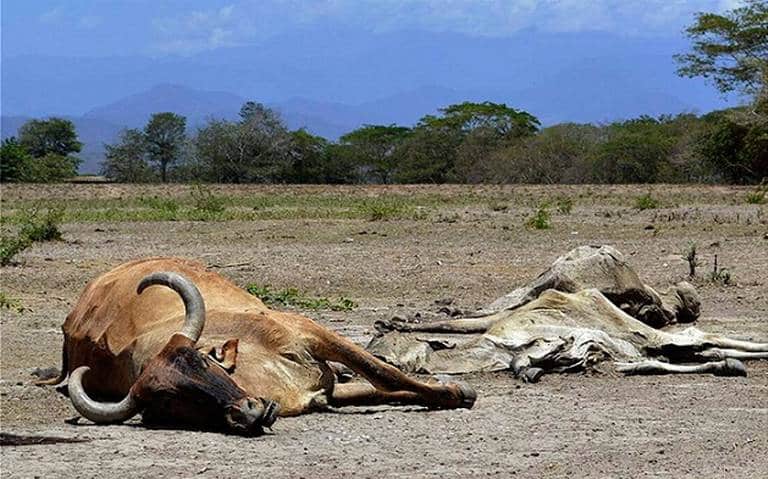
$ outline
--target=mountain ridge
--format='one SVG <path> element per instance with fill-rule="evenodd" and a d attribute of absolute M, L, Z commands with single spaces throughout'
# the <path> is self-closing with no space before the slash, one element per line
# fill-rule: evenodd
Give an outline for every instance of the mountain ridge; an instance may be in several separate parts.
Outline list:
<path fill-rule="evenodd" d="M 462 101 L 493 101 L 530 112 L 547 125 L 560 122 L 604 122 L 637 116 L 709 111 L 733 105 L 733 99 L 722 99 L 715 89 L 702 80 L 677 77 L 672 55 L 688 49 L 683 38 L 624 36 L 605 32 L 549 33 L 530 28 L 506 37 L 485 37 L 413 30 L 373 33 L 358 29 L 315 26 L 287 34 L 278 35 L 251 45 L 224 47 L 188 56 L 59 57 L 28 55 L 3 59 L 1 101 L 4 116 L 66 116 L 78 119 L 91 130 L 99 131 L 92 122 L 104 121 L 103 135 L 81 134 L 90 151 L 97 155 L 100 143 L 113 141 L 115 127 L 142 127 L 153 112 L 172 111 L 187 116 L 191 130 L 203 124 L 208 117 L 235 119 L 241 105 L 246 99 L 263 103 L 279 111 L 290 128 L 303 128 L 332 140 L 366 123 L 414 125 L 425 114 L 434 114 L 438 108 Z M 3 126 L 4 137 L 12 129 Z"/>

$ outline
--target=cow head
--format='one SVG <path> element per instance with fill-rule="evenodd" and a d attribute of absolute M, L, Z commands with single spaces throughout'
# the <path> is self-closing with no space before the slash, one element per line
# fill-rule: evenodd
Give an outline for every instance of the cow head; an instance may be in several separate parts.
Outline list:
<path fill-rule="evenodd" d="M 203 298 L 194 284 L 178 274 L 163 272 L 150 275 L 143 279 L 138 286 L 138 294 L 151 285 L 164 285 L 178 292 L 184 303 L 186 313 L 184 325 L 181 331 L 173 335 L 160 353 L 147 364 L 125 398 L 120 403 L 103 403 L 95 401 L 86 394 L 82 385 L 83 375 L 90 369 L 85 365 L 72 372 L 69 383 L 69 393 L 74 406 L 85 418 L 97 423 L 115 423 L 122 422 L 141 412 L 145 423 L 207 429 L 222 429 L 238 433 L 251 435 L 261 433 L 263 427 L 270 427 L 275 420 L 278 409 L 278 404 L 266 399 L 249 397 L 246 392 L 235 383 L 221 364 L 196 350 L 195 346 L 202 332 L 205 320 L 205 307 Z"/>

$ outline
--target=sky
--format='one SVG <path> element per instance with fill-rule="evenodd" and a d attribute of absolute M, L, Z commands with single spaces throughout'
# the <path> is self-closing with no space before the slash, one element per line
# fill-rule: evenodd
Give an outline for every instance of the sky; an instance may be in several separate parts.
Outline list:
<path fill-rule="evenodd" d="M 625 35 L 678 36 L 698 11 L 720 12 L 739 6 L 738 0 L 370 0 L 2 0 L 2 55 L 7 58 L 27 54 L 88 57 L 121 56 L 162 57 L 172 55 L 188 56 L 218 48 L 254 44 L 270 37 L 320 25 L 326 28 L 351 27 L 377 32 L 412 30 L 461 33 L 476 36 L 502 37 L 530 28 L 551 32 L 603 31 Z"/>

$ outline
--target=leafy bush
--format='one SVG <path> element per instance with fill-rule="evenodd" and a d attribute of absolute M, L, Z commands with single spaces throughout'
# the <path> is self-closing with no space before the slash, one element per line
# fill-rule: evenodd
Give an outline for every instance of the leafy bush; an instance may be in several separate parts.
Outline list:
<path fill-rule="evenodd" d="M 64 215 L 64 210 L 60 208 L 48 208 L 44 213 L 37 209 L 33 209 L 32 212 L 24 216 L 21 220 L 21 224 L 18 233 L 14 236 L 3 235 L 0 239 L 0 265 L 5 266 L 11 263 L 15 256 L 32 245 L 32 243 L 37 242 L 59 240 L 63 237 L 59 227 Z"/>
<path fill-rule="evenodd" d="M 250 284 L 245 288 L 249 293 L 258 297 L 267 304 L 294 307 L 303 309 L 316 310 L 349 311 L 358 306 L 355 302 L 347 298 L 341 297 L 335 300 L 324 297 L 314 297 L 308 296 L 295 288 L 288 288 L 281 290 L 272 290 L 269 285 Z"/>
<path fill-rule="evenodd" d="M 534 214 L 534 215 L 529 218 L 526 223 L 526 227 L 537 229 L 548 229 L 552 227 L 551 222 L 551 216 L 547 205 L 541 205 Z"/>
<path fill-rule="evenodd" d="M 27 217 L 22 220 L 19 236 L 28 238 L 32 242 L 38 242 L 60 240 L 62 239 L 62 234 L 59 228 L 64 216 L 64 210 L 61 208 L 51 208 L 43 212 L 35 208 Z"/>
<path fill-rule="evenodd" d="M 30 246 L 33 242 L 26 237 L 22 236 L 12 237 L 2 236 L 0 239 L 0 265 L 5 266 L 9 265 L 15 256 Z"/>
<path fill-rule="evenodd" d="M 651 193 L 647 193 L 636 198 L 635 203 L 635 208 L 639 210 L 655 209 L 659 207 L 660 205 L 659 201 L 652 197 Z"/>
<path fill-rule="evenodd" d="M 216 195 L 208 188 L 198 183 L 192 190 L 191 195 L 195 211 L 203 214 L 204 217 L 218 216 L 226 210 L 226 199 Z"/>

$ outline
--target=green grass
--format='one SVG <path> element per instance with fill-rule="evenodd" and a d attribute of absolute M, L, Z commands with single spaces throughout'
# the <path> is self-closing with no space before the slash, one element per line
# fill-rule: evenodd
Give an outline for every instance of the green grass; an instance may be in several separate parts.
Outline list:
<path fill-rule="evenodd" d="M 564 196 L 559 196 L 555 201 L 555 207 L 558 213 L 568 215 L 572 213 L 573 208 L 574 204 L 574 200 L 572 198 Z"/>
<path fill-rule="evenodd" d="M 6 310 L 13 311 L 21 313 L 27 310 L 22 304 L 20 300 L 12 297 L 3 291 L 0 291 L 0 310 Z"/>
<path fill-rule="evenodd" d="M 409 195 L 387 194 L 371 197 L 360 194 L 351 195 L 331 194 L 296 194 L 218 195 L 206 190 L 199 191 L 190 194 L 166 199 L 152 196 L 102 199 L 61 199 L 36 201 L 20 200 L 3 202 L 1 224 L 20 224 L 23 220 L 23 211 L 37 205 L 44 207 L 62 207 L 65 211 L 62 219 L 64 223 L 111 222 L 198 221 L 232 221 L 322 219 L 359 219 L 373 221 L 404 220 L 420 221 L 429 219 L 433 213 L 440 209 L 459 207 L 481 201 L 470 195 Z"/>
<path fill-rule="evenodd" d="M 721 191 L 692 189 L 687 187 L 660 189 L 652 196 L 643 194 L 643 188 L 630 186 L 619 190 L 588 185 L 579 187 L 468 187 L 446 186 L 444 190 L 428 187 L 423 190 L 405 187 L 401 190 L 362 186 L 334 187 L 319 191 L 312 187 L 255 187 L 232 188 L 225 186 L 137 186 L 125 189 L 122 197 L 72 198 L 69 192 L 56 192 L 57 196 L 41 200 L 24 199 L 24 194 L 6 195 L 0 201 L 0 224 L 17 225 L 23 222 L 24 212 L 36 208 L 64 208 L 63 223 L 187 221 L 326 220 L 358 220 L 384 222 L 396 220 L 417 221 L 438 221 L 473 208 L 487 211 L 510 212 L 529 205 L 534 206 L 549 202 L 551 213 L 566 214 L 577 203 L 585 208 L 597 205 L 625 207 L 639 201 L 642 209 L 651 204 L 677 205 L 744 204 L 744 193 L 735 194 L 725 188 Z"/>
<path fill-rule="evenodd" d="M 223 214 L 226 210 L 226 205 L 227 201 L 225 197 L 214 194 L 211 189 L 201 184 L 197 184 L 191 191 L 191 200 L 193 204 L 193 211 L 201 220 L 214 219 Z"/>
<path fill-rule="evenodd" d="M 147 208 L 164 213 L 169 217 L 175 217 L 180 208 L 179 202 L 173 198 L 162 198 L 155 196 L 140 198 L 140 203 Z"/>
<path fill-rule="evenodd" d="M 635 208 L 639 210 L 655 209 L 660 207 L 660 203 L 658 199 L 654 198 L 649 192 L 645 194 L 640 196 L 635 199 Z"/>
<path fill-rule="evenodd" d="M 31 242 L 54 241 L 62 239 L 62 234 L 59 228 L 64 216 L 64 210 L 59 207 L 48 208 L 44 211 L 38 208 L 34 209 L 22 219 L 19 237 L 27 237 Z"/>
<path fill-rule="evenodd" d="M 288 288 L 280 290 L 274 290 L 268 285 L 261 285 L 253 283 L 246 286 L 246 290 L 251 294 L 258 297 L 267 304 L 271 305 L 284 306 L 302 309 L 313 310 L 350 311 L 358 306 L 355 302 L 347 298 L 343 297 L 335 299 L 331 299 L 324 297 L 313 297 L 295 288 Z"/>
<path fill-rule="evenodd" d="M 28 213 L 22 213 L 19 218 L 19 227 L 17 233 L 3 232 L 0 236 L 0 265 L 5 266 L 11 264 L 13 258 L 36 242 L 62 240 L 62 234 L 59 227 L 64 215 L 64 210 L 60 208 L 49 208 L 44 211 L 37 206 Z"/>
<path fill-rule="evenodd" d="M 25 237 L 21 236 L 8 236 L 4 234 L 0 237 L 0 265 L 5 266 L 10 265 L 15 256 L 31 246 L 32 241 Z"/>
<path fill-rule="evenodd" d="M 763 182 L 759 185 L 752 191 L 747 194 L 745 199 L 746 203 L 751 204 L 756 204 L 760 205 L 763 204 L 768 203 L 768 183 Z"/>
<path fill-rule="evenodd" d="M 534 214 L 526 220 L 526 226 L 530 228 L 537 229 L 549 229 L 552 227 L 551 220 L 551 216 L 546 203 L 538 208 Z"/>

